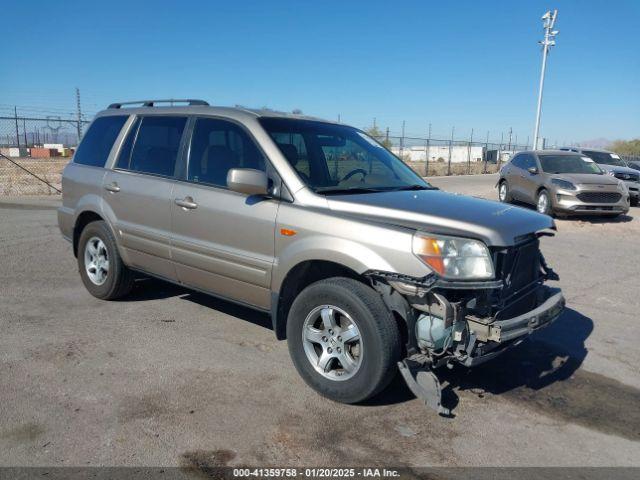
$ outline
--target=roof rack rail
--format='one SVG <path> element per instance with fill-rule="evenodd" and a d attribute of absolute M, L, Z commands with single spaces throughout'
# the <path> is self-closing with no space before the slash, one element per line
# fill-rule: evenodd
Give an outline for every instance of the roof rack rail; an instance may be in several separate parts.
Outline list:
<path fill-rule="evenodd" d="M 130 105 L 137 105 L 141 104 L 141 106 L 146 107 L 154 107 L 158 103 L 188 103 L 189 106 L 209 106 L 209 103 L 203 100 L 193 99 L 167 99 L 165 100 L 145 100 L 125 102 L 113 103 L 108 106 L 108 109 L 118 109 L 123 106 Z"/>

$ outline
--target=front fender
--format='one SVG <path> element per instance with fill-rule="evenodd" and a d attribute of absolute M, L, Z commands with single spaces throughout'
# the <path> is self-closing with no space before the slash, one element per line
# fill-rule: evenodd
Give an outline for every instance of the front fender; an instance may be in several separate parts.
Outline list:
<path fill-rule="evenodd" d="M 281 249 L 274 267 L 272 278 L 272 291 L 278 292 L 286 276 L 296 265 L 308 261 L 319 260 L 333 262 L 348 268 L 361 275 L 369 270 L 375 270 L 406 273 L 408 268 L 414 275 L 425 275 L 430 271 L 416 258 L 411 253 L 410 236 L 405 235 L 401 242 L 405 248 L 400 247 L 401 253 L 376 249 L 360 242 L 343 238 L 338 238 L 325 234 L 315 234 L 287 244 Z M 395 247 L 400 246 L 396 242 Z"/>

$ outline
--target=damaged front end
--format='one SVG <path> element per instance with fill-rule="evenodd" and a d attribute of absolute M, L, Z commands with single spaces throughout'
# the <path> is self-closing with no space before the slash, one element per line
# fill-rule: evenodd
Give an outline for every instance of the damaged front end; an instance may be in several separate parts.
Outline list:
<path fill-rule="evenodd" d="M 444 366 L 451 368 L 456 364 L 472 367 L 487 361 L 521 342 L 534 331 L 550 324 L 560 315 L 566 303 L 561 291 L 543 284 L 547 280 L 557 280 L 558 276 L 547 266 L 539 248 L 539 239 L 536 234 L 521 239 L 515 246 L 490 249 L 495 274 L 492 279 L 481 281 L 456 281 L 446 280 L 435 273 L 419 279 L 387 272 L 373 271 L 367 273 L 374 287 L 383 297 L 389 308 L 404 319 L 407 326 L 406 357 L 398 366 L 412 392 L 444 416 L 451 412 L 441 404 L 440 384 L 433 371 Z"/>

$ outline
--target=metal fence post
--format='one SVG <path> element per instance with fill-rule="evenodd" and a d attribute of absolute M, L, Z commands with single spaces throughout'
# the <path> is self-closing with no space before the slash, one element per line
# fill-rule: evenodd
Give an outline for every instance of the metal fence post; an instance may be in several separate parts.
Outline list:
<path fill-rule="evenodd" d="M 451 175 L 451 171 L 452 151 L 453 141 L 455 129 L 455 125 L 452 128 L 451 140 L 450 138 L 448 153 L 448 162 L 447 175 L 449 176 Z"/>
<path fill-rule="evenodd" d="M 17 147 L 20 148 L 19 128 L 18 127 L 17 107 L 14 106 L 14 117 L 15 121 L 16 139 Z"/>
<path fill-rule="evenodd" d="M 470 139 L 468 145 L 468 150 L 467 169 L 467 174 L 469 174 L 471 169 L 470 170 L 471 160 L 471 148 L 473 140 L 473 135 L 474 131 L 472 127 L 471 132 Z"/>
<path fill-rule="evenodd" d="M 405 122 L 403 119 L 402 125 L 402 129 L 400 141 L 399 154 L 400 159 L 404 161 L 403 155 L 404 151 L 405 131 Z"/>
<path fill-rule="evenodd" d="M 432 126 L 430 122 L 429 124 L 428 133 L 427 141 L 426 139 L 425 158 L 425 176 L 429 176 L 429 163 L 430 151 L 431 129 Z"/>
<path fill-rule="evenodd" d="M 483 169 L 483 173 L 486 174 L 487 172 L 488 149 L 489 131 L 487 131 L 485 146 L 483 157 L 484 162 Z"/>

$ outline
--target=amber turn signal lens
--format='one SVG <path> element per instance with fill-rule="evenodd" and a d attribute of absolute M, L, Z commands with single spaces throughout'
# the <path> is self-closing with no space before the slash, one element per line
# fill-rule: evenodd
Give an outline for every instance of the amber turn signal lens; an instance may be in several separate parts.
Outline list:
<path fill-rule="evenodd" d="M 442 251 L 435 238 L 423 237 L 414 237 L 414 251 L 421 259 L 435 271 L 441 275 L 445 275 L 445 268 L 442 256 Z"/>
<path fill-rule="evenodd" d="M 283 228 L 281 228 L 280 231 L 281 235 L 286 236 L 292 236 L 297 234 L 297 231 L 289 229 Z"/>

